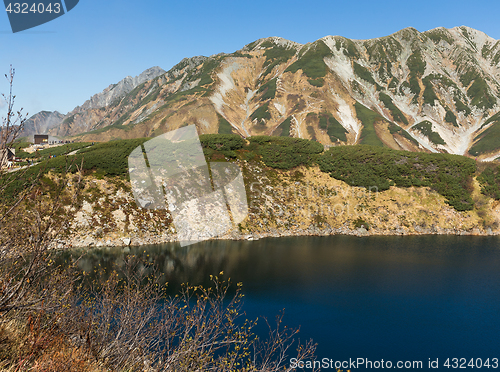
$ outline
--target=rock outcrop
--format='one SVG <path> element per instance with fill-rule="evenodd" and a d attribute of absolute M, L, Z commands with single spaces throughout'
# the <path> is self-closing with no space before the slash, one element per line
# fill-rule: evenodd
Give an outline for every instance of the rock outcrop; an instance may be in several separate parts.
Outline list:
<path fill-rule="evenodd" d="M 249 203 L 249 214 L 243 222 L 218 238 L 254 240 L 265 237 L 342 234 L 359 236 L 382 235 L 452 234 L 457 235 L 500 235 L 500 203 L 479 193 L 479 185 L 475 183 L 473 197 L 479 207 L 471 211 L 459 212 L 446 203 L 445 198 L 429 188 L 402 188 L 394 187 L 382 192 L 369 192 L 363 188 L 349 186 L 344 182 L 332 178 L 315 167 L 301 167 L 287 172 L 264 168 L 260 163 L 242 161 L 238 164 L 244 169 L 246 190 Z M 130 191 L 130 183 L 114 178 L 97 179 L 90 177 L 85 180 L 84 199 L 82 207 L 75 215 L 68 227 L 54 244 L 54 248 L 73 247 L 134 246 L 178 241 L 170 213 L 165 210 L 146 210 L 138 207 Z"/>

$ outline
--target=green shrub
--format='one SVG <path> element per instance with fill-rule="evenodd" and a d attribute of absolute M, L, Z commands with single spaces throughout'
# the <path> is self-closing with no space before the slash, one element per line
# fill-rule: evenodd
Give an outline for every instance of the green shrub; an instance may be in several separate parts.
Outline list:
<path fill-rule="evenodd" d="M 463 73 L 462 73 L 459 79 L 463 86 L 465 87 L 469 86 L 470 83 L 481 76 L 477 70 L 474 67 L 470 68 L 470 67 Z"/>
<path fill-rule="evenodd" d="M 50 171 L 57 173 L 61 173 L 69 166 L 69 172 L 77 172 L 77 166 L 81 165 L 83 160 L 83 172 L 95 172 L 101 175 L 128 177 L 128 157 L 133 150 L 150 138 L 139 138 L 137 139 L 112 141 L 104 143 L 98 143 L 92 146 L 80 150 L 76 155 L 66 156 L 60 156 L 44 160 L 38 164 L 27 169 L 22 178 L 9 185 L 8 190 L 8 195 L 16 195 L 34 180 L 40 174 L 41 179 L 45 179 L 44 175 Z M 9 174 L 0 179 L 0 184 L 8 180 Z"/>
<path fill-rule="evenodd" d="M 262 157 L 262 161 L 269 167 L 283 169 L 290 169 L 300 165 L 311 165 L 317 155 L 323 151 L 324 147 L 320 143 L 304 139 L 289 137 L 254 136 L 249 138 L 253 150 Z"/>
<path fill-rule="evenodd" d="M 406 130 L 400 127 L 393 123 L 389 123 L 389 124 L 388 128 L 391 134 L 395 134 L 396 133 L 404 137 L 414 144 L 417 145 L 418 145 L 418 141 L 413 138 Z"/>
<path fill-rule="evenodd" d="M 324 130 L 326 130 L 332 142 L 336 142 L 338 139 L 342 141 L 346 142 L 347 140 L 346 134 L 348 133 L 346 129 L 335 119 L 331 113 L 327 112 L 319 113 L 319 127 Z"/>
<path fill-rule="evenodd" d="M 374 125 L 377 121 L 381 120 L 386 121 L 382 116 L 366 107 L 358 102 L 355 103 L 356 114 L 359 120 L 362 122 L 363 126 L 360 137 L 361 139 L 360 143 L 363 144 L 377 146 L 384 146 L 383 142 L 379 138 L 376 133 Z"/>
<path fill-rule="evenodd" d="M 407 65 L 410 71 L 410 74 L 414 74 L 416 76 L 422 76 L 425 71 L 426 63 L 420 51 L 414 51 L 410 56 L 407 61 Z"/>
<path fill-rule="evenodd" d="M 430 141 L 437 145 L 442 144 L 440 145 L 445 145 L 445 141 L 443 139 L 439 134 L 439 133 L 432 131 L 432 123 L 426 120 L 419 123 L 413 126 L 412 129 L 415 129 L 419 131 L 424 135 L 428 137 Z"/>
<path fill-rule="evenodd" d="M 76 164 L 80 164 L 82 157 L 84 160 L 83 170 L 97 170 L 106 175 L 114 176 L 116 175 L 128 177 L 128 157 L 133 150 L 148 140 L 150 138 L 136 138 L 138 139 L 121 140 L 117 140 L 103 143 L 99 143 L 79 151 L 75 156 Z M 49 166 L 55 170 L 62 165 L 64 161 L 63 157 L 50 159 Z M 59 159 L 60 163 L 52 162 Z"/>
<path fill-rule="evenodd" d="M 407 125 L 408 125 L 408 122 L 406 118 L 403 114 L 399 109 L 393 102 L 391 98 L 386 94 L 384 93 L 380 93 L 379 96 L 380 99 L 384 104 L 390 111 L 394 121 L 403 123 Z"/>
<path fill-rule="evenodd" d="M 202 67 L 199 69 L 192 69 L 188 74 L 185 79 L 185 81 L 194 81 L 200 79 L 198 86 L 204 86 L 211 85 L 213 82 L 212 75 L 214 71 L 220 64 L 220 60 L 216 57 L 210 57 L 204 61 Z"/>
<path fill-rule="evenodd" d="M 352 58 L 361 58 L 361 56 L 355 44 L 352 40 L 342 37 L 336 37 L 336 42 L 335 46 L 337 50 L 340 50 L 341 46 L 343 48 L 343 52 L 347 57 Z"/>
<path fill-rule="evenodd" d="M 319 78 L 315 79 L 309 79 L 307 80 L 309 84 L 310 84 L 317 87 L 322 87 L 324 84 L 324 79 L 322 78 Z"/>
<path fill-rule="evenodd" d="M 479 135 L 475 137 L 475 141 L 474 145 L 470 149 L 468 153 L 475 156 L 497 150 L 500 148 L 500 120 L 495 120 L 492 125 Z"/>
<path fill-rule="evenodd" d="M 489 167 L 483 171 L 477 179 L 481 186 L 481 193 L 496 200 L 500 200 L 500 166 L 499 166 L 495 168 Z"/>
<path fill-rule="evenodd" d="M 426 64 L 425 60 L 424 60 L 420 51 L 414 51 L 410 56 L 407 61 L 407 65 L 410 71 L 409 78 L 409 85 L 410 89 L 415 95 L 412 101 L 413 103 L 417 103 L 417 99 L 421 91 L 418 79 L 422 76 L 425 70 Z"/>
<path fill-rule="evenodd" d="M 265 120 L 271 118 L 271 116 L 268 110 L 269 106 L 269 102 L 268 102 L 256 109 L 250 116 L 251 121 L 256 119 L 258 124 L 265 125 Z"/>
<path fill-rule="evenodd" d="M 498 112 L 494 115 L 493 115 L 481 125 L 481 129 L 490 124 L 492 125 L 482 133 L 478 135 L 474 138 L 475 144 L 469 149 L 469 154 L 476 156 L 482 154 L 497 150 L 500 146 L 498 139 L 500 136 L 500 112 Z"/>
<path fill-rule="evenodd" d="M 219 134 L 231 134 L 233 133 L 233 129 L 230 123 L 221 115 L 217 113 L 218 118 L 218 122 L 219 126 L 218 131 Z"/>
<path fill-rule="evenodd" d="M 489 124 L 493 122 L 499 122 L 500 120 L 500 112 L 497 113 L 493 115 L 488 119 L 481 125 L 481 129 Z"/>
<path fill-rule="evenodd" d="M 217 151 L 230 151 L 242 149 L 246 141 L 241 136 L 234 134 L 204 134 L 199 136 L 200 142 L 203 148 L 210 148 Z"/>
<path fill-rule="evenodd" d="M 32 142 L 28 141 L 27 137 L 23 137 L 16 140 L 12 145 L 12 147 L 16 149 L 16 151 L 21 149 L 26 148 L 32 145 Z"/>
<path fill-rule="evenodd" d="M 409 87 L 412 93 L 415 95 L 412 101 L 413 103 L 417 103 L 418 102 L 417 99 L 421 91 L 420 85 L 419 84 L 418 79 L 414 74 L 410 74 L 409 83 Z"/>
<path fill-rule="evenodd" d="M 134 110 L 138 109 L 139 107 L 144 106 L 143 111 L 146 109 L 146 105 L 150 102 L 154 101 L 157 99 L 161 92 L 161 87 L 157 86 L 153 91 L 138 101 L 136 105 L 134 105 Z"/>
<path fill-rule="evenodd" d="M 235 52 L 230 55 L 233 57 L 247 58 L 249 59 L 253 58 L 253 56 L 247 53 Z"/>
<path fill-rule="evenodd" d="M 314 128 L 312 127 L 314 126 L 308 125 L 307 127 L 307 131 L 311 140 L 316 141 L 317 141 L 317 139 Z"/>
<path fill-rule="evenodd" d="M 276 85 L 276 78 L 275 78 L 270 80 L 270 81 L 263 85 L 259 88 L 258 93 L 263 93 L 260 99 L 262 101 L 275 98 L 276 90 L 277 86 Z"/>
<path fill-rule="evenodd" d="M 288 48 L 277 45 L 272 42 L 268 40 L 261 44 L 261 47 L 268 48 L 264 53 L 266 59 L 263 66 L 267 67 L 261 77 L 261 81 L 277 66 L 285 63 L 298 52 L 293 48 Z"/>
<path fill-rule="evenodd" d="M 333 147 L 318 157 L 317 162 L 323 172 L 329 173 L 332 177 L 343 181 L 352 186 L 364 187 L 371 191 L 383 191 L 394 185 L 401 187 L 420 186 L 428 186 L 435 190 L 446 198 L 448 203 L 458 211 L 471 210 L 474 205 L 470 195 L 472 178 L 476 170 L 475 160 L 457 155 L 416 153 L 372 146 L 355 145 L 357 146 L 341 146 Z"/>
<path fill-rule="evenodd" d="M 290 130 L 292 118 L 292 116 L 290 116 L 282 122 L 275 130 L 273 133 L 275 133 L 279 136 L 288 137 L 290 136 Z"/>
<path fill-rule="evenodd" d="M 471 112 L 470 108 L 463 103 L 460 99 L 460 98 L 455 95 L 454 98 L 455 106 L 457 111 L 461 112 L 465 112 L 466 115 L 469 115 Z"/>
<path fill-rule="evenodd" d="M 436 103 L 434 102 L 439 100 L 434 91 L 431 79 L 432 79 L 432 75 L 430 75 L 425 77 L 422 81 L 425 87 L 423 95 L 425 105 L 426 104 L 428 104 L 432 106 Z"/>
<path fill-rule="evenodd" d="M 353 62 L 353 67 L 354 73 L 364 80 L 374 85 L 376 84 L 373 78 L 371 73 L 368 69 L 363 66 L 362 66 L 356 62 Z"/>
<path fill-rule="evenodd" d="M 331 55 L 331 51 L 323 41 L 319 40 L 311 46 L 307 45 L 303 47 L 303 49 L 308 48 L 299 58 L 299 59 L 287 68 L 285 72 L 289 71 L 293 73 L 297 72 L 297 70 L 301 69 L 305 75 L 311 79 L 315 79 L 322 78 L 326 75 L 327 67 L 323 60 L 325 56 Z"/>
<path fill-rule="evenodd" d="M 471 98 L 471 104 L 479 108 L 486 109 L 490 109 L 494 107 L 497 102 L 496 98 L 492 95 L 490 95 L 488 86 L 486 82 L 482 77 L 477 77 L 467 91 L 467 95 Z"/>
<path fill-rule="evenodd" d="M 445 118 L 444 118 L 446 122 L 447 122 L 454 125 L 456 127 L 458 127 L 457 119 L 453 112 L 451 110 L 447 109 L 446 112 Z"/>
<path fill-rule="evenodd" d="M 264 42 L 261 46 L 269 48 L 264 53 L 265 58 L 266 56 L 265 66 L 271 62 L 278 60 L 280 63 L 285 62 L 296 54 L 296 50 L 293 48 L 287 49 L 289 48 L 279 46 L 272 43 L 268 41 L 269 42 Z"/>
<path fill-rule="evenodd" d="M 393 91 L 394 90 L 396 89 L 399 83 L 399 81 L 396 77 L 392 77 L 389 83 L 388 88 L 388 89 Z"/>
<path fill-rule="evenodd" d="M 12 146 L 15 150 L 15 156 L 21 158 L 25 158 L 30 156 L 30 153 L 23 151 L 22 149 L 26 148 L 32 145 L 32 143 L 27 141 L 27 137 L 23 137 L 16 140 L 12 145 Z"/>
<path fill-rule="evenodd" d="M 437 44 L 438 43 L 442 40 L 446 41 L 448 44 L 452 45 L 454 41 L 451 35 L 448 30 L 444 29 L 435 29 L 424 32 L 424 34 L 435 43 Z"/>

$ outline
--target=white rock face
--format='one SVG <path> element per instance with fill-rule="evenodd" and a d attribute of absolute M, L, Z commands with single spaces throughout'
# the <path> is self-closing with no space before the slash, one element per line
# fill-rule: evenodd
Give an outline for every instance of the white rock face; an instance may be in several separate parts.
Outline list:
<path fill-rule="evenodd" d="M 119 98 L 130 92 L 139 85 L 156 77 L 166 73 L 167 72 L 157 66 L 146 70 L 139 75 L 134 77 L 128 76 L 126 77 L 116 84 L 111 85 L 100 93 L 94 95 L 81 106 L 75 108 L 72 112 L 72 114 L 83 111 L 107 106 Z"/>

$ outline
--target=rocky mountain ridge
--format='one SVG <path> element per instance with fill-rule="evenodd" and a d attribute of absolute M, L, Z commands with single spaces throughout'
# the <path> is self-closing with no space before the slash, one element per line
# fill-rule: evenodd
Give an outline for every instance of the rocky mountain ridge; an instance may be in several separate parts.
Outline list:
<path fill-rule="evenodd" d="M 196 124 L 200 133 L 237 133 L 245 137 L 253 135 L 279 135 L 314 139 L 328 146 L 363 143 L 413 151 L 442 152 L 473 156 L 481 160 L 493 160 L 500 156 L 500 42 L 479 31 L 463 26 L 450 29 L 439 28 L 424 32 L 407 28 L 386 37 L 366 40 L 352 40 L 338 36 L 328 36 L 304 45 L 276 37 L 257 40 L 234 53 L 184 59 L 165 74 L 158 70 L 147 76 L 155 76 L 132 89 L 127 85 L 128 92 L 118 98 L 112 95 L 114 86 L 72 111 L 60 125 L 50 130 L 53 135 L 74 136 L 84 140 L 103 140 L 152 136 L 192 123 Z"/>
<path fill-rule="evenodd" d="M 70 115 L 86 111 L 92 109 L 96 109 L 108 106 L 114 101 L 121 98 L 139 85 L 167 72 L 157 66 L 144 70 L 140 75 L 133 77 L 129 75 L 116 84 L 112 84 L 101 92 L 93 96 L 82 105 L 77 107 L 69 113 Z"/>
<path fill-rule="evenodd" d="M 42 111 L 32 116 L 25 122 L 21 136 L 27 136 L 29 137 L 35 134 L 43 134 L 47 133 L 50 129 L 60 124 L 65 116 L 57 111 Z"/>

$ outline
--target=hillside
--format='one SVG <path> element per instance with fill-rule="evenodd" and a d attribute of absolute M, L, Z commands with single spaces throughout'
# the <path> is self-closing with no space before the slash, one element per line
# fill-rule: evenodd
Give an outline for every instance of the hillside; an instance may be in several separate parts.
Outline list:
<path fill-rule="evenodd" d="M 246 142 L 236 135 L 204 135 L 200 137 L 207 162 L 234 162 L 242 169 L 250 215 L 224 237 L 234 239 L 256 238 L 267 236 L 340 234 L 366 235 L 419 234 L 500 234 L 500 165 L 482 163 L 479 168 L 474 160 L 457 155 L 416 153 L 364 145 L 335 147 L 325 152 L 316 141 L 295 138 L 255 136 Z M 81 210 L 69 198 L 67 207 L 77 213 L 69 226 L 59 238 L 58 245 L 67 246 L 142 244 L 176 241 L 176 233 L 169 210 L 151 210 L 138 207 L 131 192 L 127 159 L 131 151 L 148 139 L 142 138 L 95 144 L 78 150 L 75 155 L 69 155 L 67 160 L 80 164 L 84 158 L 84 180 L 80 200 Z M 31 168 L 26 177 L 33 177 L 41 168 L 45 174 L 40 181 L 49 194 L 54 185 L 54 177 L 68 164 L 65 157 L 48 158 L 40 152 L 41 164 Z M 25 179 L 10 186 L 9 194 L 16 195 L 16 188 L 24 188 Z M 74 175 L 69 174 L 67 182 L 70 191 L 74 184 Z M 65 144 L 60 153 L 74 149 Z"/>
<path fill-rule="evenodd" d="M 51 134 L 73 136 L 83 141 L 90 141 L 151 136 L 194 122 L 201 133 L 236 133 L 244 137 L 255 135 L 277 135 L 314 139 L 327 146 L 342 144 L 368 144 L 412 151 L 439 152 L 472 156 L 484 160 L 493 160 L 500 156 L 500 42 L 479 31 L 463 26 L 450 29 L 439 28 L 421 33 L 410 27 L 389 36 L 370 40 L 352 40 L 338 36 L 328 36 L 304 45 L 276 37 L 257 40 L 234 53 L 184 59 L 170 70 L 138 85 L 132 90 L 114 100 L 93 100 L 100 104 L 85 104 L 68 114 L 61 125 L 52 129 Z"/>

